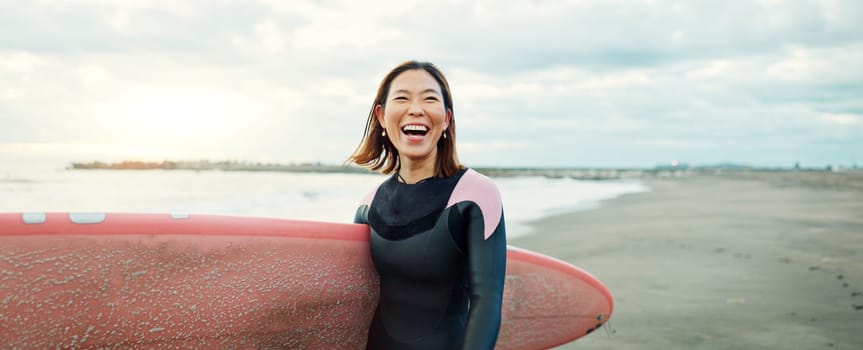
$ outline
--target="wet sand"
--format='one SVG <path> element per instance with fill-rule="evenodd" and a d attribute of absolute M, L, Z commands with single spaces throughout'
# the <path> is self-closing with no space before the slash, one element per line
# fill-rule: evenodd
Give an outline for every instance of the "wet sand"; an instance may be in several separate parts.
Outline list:
<path fill-rule="evenodd" d="M 514 239 L 508 243 L 563 259 L 590 271 L 608 285 L 616 299 L 615 312 L 607 330 L 601 330 L 559 349 L 863 349 L 863 192 L 854 181 L 863 180 L 863 174 L 853 174 L 850 185 L 838 184 L 830 173 L 819 181 L 817 173 L 801 176 L 778 173 L 756 174 L 692 175 L 680 178 L 645 180 L 652 192 L 628 195 L 605 202 L 597 209 L 554 216 L 533 223 L 534 234 Z"/>

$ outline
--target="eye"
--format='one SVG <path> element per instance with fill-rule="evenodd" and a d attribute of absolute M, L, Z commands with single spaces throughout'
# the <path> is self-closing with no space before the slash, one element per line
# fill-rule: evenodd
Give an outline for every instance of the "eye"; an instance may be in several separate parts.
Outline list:
<path fill-rule="evenodd" d="M 403 96 L 397 96 L 392 99 L 395 101 L 407 101 L 407 97 Z"/>
<path fill-rule="evenodd" d="M 425 96 L 425 101 L 427 101 L 436 102 L 440 100 L 435 96 L 427 96 L 426 98 Z"/>

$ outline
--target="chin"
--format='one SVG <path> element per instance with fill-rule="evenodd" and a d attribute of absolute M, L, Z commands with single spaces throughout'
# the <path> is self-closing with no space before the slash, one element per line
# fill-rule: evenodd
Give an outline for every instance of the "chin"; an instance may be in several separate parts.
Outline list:
<path fill-rule="evenodd" d="M 431 147 L 419 149 L 412 147 L 408 149 L 400 150 L 399 153 L 403 156 L 412 159 L 424 159 L 432 156 L 436 148 Z"/>

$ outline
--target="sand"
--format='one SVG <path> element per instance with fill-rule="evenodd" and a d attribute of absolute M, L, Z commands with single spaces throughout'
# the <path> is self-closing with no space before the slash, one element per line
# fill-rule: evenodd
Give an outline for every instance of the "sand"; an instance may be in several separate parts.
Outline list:
<path fill-rule="evenodd" d="M 714 175 L 699 174 L 670 179 L 646 179 L 651 192 L 627 195 L 605 202 L 599 208 L 551 217 L 533 223 L 534 234 L 510 240 L 511 244 L 560 258 L 588 270 L 607 284 L 615 296 L 616 304 L 610 327 L 563 346 L 559 349 L 863 349 L 863 191 L 856 184 L 844 186 L 828 173 L 819 182 L 812 173 L 799 177 L 785 173 Z"/>

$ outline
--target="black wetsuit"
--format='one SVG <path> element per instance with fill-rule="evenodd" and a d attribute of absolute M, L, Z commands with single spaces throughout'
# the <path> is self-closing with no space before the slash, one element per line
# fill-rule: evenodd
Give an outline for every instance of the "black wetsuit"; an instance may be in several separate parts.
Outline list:
<path fill-rule="evenodd" d="M 369 332 L 368 349 L 492 349 L 497 339 L 501 320 L 501 305 L 505 273 L 506 247 L 504 220 L 499 194 L 493 182 L 475 171 L 466 169 L 451 177 L 430 179 L 411 185 L 399 182 L 396 176 L 389 178 L 359 206 L 354 222 L 370 224 L 371 233 L 370 241 L 372 257 L 381 281 L 380 298 Z"/>

